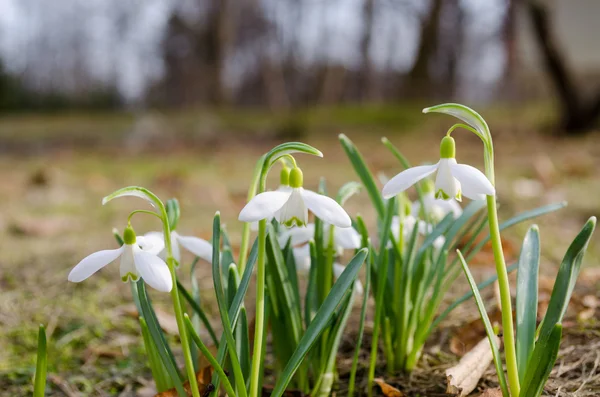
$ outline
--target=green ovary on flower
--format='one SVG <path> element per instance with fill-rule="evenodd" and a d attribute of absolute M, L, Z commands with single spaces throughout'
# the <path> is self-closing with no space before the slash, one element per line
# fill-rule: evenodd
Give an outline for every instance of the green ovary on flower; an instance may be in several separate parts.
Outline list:
<path fill-rule="evenodd" d="M 445 136 L 441 141 L 440 146 L 440 158 L 455 158 L 456 152 L 455 142 L 454 138 L 453 138 L 449 136 Z"/>
<path fill-rule="evenodd" d="M 301 169 L 297 167 L 295 167 L 290 171 L 289 176 L 289 186 L 293 188 L 301 188 L 303 185 L 303 174 Z"/>

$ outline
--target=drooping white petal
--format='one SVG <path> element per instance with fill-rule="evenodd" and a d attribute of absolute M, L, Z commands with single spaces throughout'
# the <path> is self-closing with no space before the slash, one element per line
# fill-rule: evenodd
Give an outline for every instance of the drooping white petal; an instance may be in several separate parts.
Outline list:
<path fill-rule="evenodd" d="M 455 198 L 459 200 L 461 196 L 461 183 L 452 175 L 452 167 L 456 164 L 456 160 L 452 158 L 442 158 L 440 161 L 436 177 L 435 184 L 436 198 L 445 198 L 443 199 Z"/>
<path fill-rule="evenodd" d="M 294 188 L 292 191 L 288 199 L 278 212 L 276 212 L 276 217 L 279 223 L 283 224 L 289 227 L 293 225 L 302 226 L 306 225 L 308 221 L 308 209 L 302 194 L 303 188 Z"/>
<path fill-rule="evenodd" d="M 460 181 L 462 188 L 462 193 L 467 197 L 474 200 L 480 199 L 486 195 L 495 196 L 495 190 L 493 186 L 486 176 L 481 171 L 474 167 L 464 164 L 455 164 L 451 166 L 451 171 L 453 176 Z"/>
<path fill-rule="evenodd" d="M 399 173 L 386 183 L 382 191 L 382 194 L 385 199 L 388 199 L 407 189 L 417 182 L 435 172 L 438 167 L 438 164 L 413 167 Z"/>
<path fill-rule="evenodd" d="M 166 292 L 170 292 L 172 288 L 172 278 L 168 266 L 162 259 L 157 256 L 144 251 L 135 246 L 133 256 L 136 269 L 147 284 L 159 291 Z"/>
<path fill-rule="evenodd" d="M 343 228 L 338 228 L 336 227 L 334 231 L 334 239 L 335 245 L 340 247 L 344 249 L 356 249 L 360 248 L 361 244 L 361 236 L 353 227 Z"/>
<path fill-rule="evenodd" d="M 433 241 L 432 245 L 436 251 L 438 251 L 442 248 L 445 243 L 446 240 L 444 236 L 439 236 Z"/>
<path fill-rule="evenodd" d="M 138 236 L 136 240 L 137 244 L 145 251 L 149 252 L 153 254 L 158 255 L 164 250 L 165 246 L 163 234 L 162 232 L 148 232 L 142 236 Z"/>
<path fill-rule="evenodd" d="M 346 228 L 351 226 L 351 219 L 344 209 L 334 200 L 329 197 L 304 189 L 302 189 L 301 193 L 307 208 L 323 221 L 325 222 L 341 228 Z"/>
<path fill-rule="evenodd" d="M 173 233 L 175 232 L 171 232 L 171 247 L 172 255 L 178 265 L 180 264 L 181 258 L 181 252 L 179 244 L 176 238 L 174 238 Z M 166 260 L 166 249 L 162 251 L 161 252 L 159 256 L 161 259 Z"/>
<path fill-rule="evenodd" d="M 80 282 L 86 279 L 99 270 L 116 259 L 122 254 L 123 249 L 122 247 L 114 250 L 104 250 L 93 253 L 82 260 L 72 269 L 68 276 L 68 280 L 72 282 Z"/>
<path fill-rule="evenodd" d="M 311 265 L 310 250 L 310 244 L 306 244 L 299 247 L 293 249 L 293 253 L 296 267 L 298 274 L 305 275 L 309 273 Z"/>
<path fill-rule="evenodd" d="M 139 274 L 135 265 L 134 260 L 134 253 L 136 249 L 141 250 L 137 244 L 129 245 L 130 244 L 123 244 L 123 252 L 121 256 L 120 265 L 120 274 L 121 278 L 125 283 L 131 277 L 134 281 L 139 279 Z M 137 238 L 135 242 L 137 243 Z"/>
<path fill-rule="evenodd" d="M 462 209 L 456 200 L 452 199 L 446 200 L 441 200 L 437 199 L 433 206 L 440 208 L 443 214 L 442 218 L 449 213 L 453 213 L 454 218 L 458 218 L 462 213 Z M 464 185 L 461 184 L 462 193 L 464 194 Z"/>
<path fill-rule="evenodd" d="M 342 265 L 338 263 L 334 263 L 333 268 L 334 279 L 338 279 L 345 269 L 346 268 Z M 353 292 L 354 293 L 358 295 L 362 295 L 364 290 L 364 289 L 360 280 L 356 279 L 354 283 L 354 287 Z"/>
<path fill-rule="evenodd" d="M 271 218 L 289 199 L 291 192 L 275 191 L 270 191 L 268 192 L 264 192 L 257 195 L 251 200 L 246 205 L 239 214 L 239 220 L 245 222 L 253 222 Z"/>
<path fill-rule="evenodd" d="M 315 227 L 314 223 L 310 223 L 303 227 L 295 227 L 288 229 L 284 229 L 281 233 L 278 239 L 281 248 L 284 248 L 288 241 L 291 239 L 291 245 L 295 246 L 309 242 L 314 236 Z"/>
<path fill-rule="evenodd" d="M 204 240 L 197 237 L 191 236 L 180 236 L 176 231 L 172 232 L 173 240 L 176 241 L 187 250 L 199 257 L 208 262 L 212 262 L 212 245 L 208 242 Z"/>

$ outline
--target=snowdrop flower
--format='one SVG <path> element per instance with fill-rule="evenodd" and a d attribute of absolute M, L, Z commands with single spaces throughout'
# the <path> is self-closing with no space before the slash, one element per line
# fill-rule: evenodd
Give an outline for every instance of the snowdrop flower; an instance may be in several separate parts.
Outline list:
<path fill-rule="evenodd" d="M 182 247 L 196 256 L 208 262 L 212 262 L 212 245 L 208 242 L 195 236 L 183 236 L 175 231 L 171 231 L 172 254 L 178 265 L 181 259 L 181 247 Z M 164 236 L 163 232 L 148 232 L 144 236 L 152 245 L 152 250 L 161 258 L 166 259 L 166 248 L 164 242 Z"/>
<path fill-rule="evenodd" d="M 315 223 L 310 223 L 303 227 L 296 227 L 285 230 L 280 233 L 278 240 L 281 248 L 285 247 L 289 239 L 292 247 L 307 243 L 314 237 L 315 227 Z M 333 226 L 334 230 L 334 245 L 339 256 L 341 255 L 344 249 L 358 249 L 361 245 L 361 236 L 353 227 L 343 228 Z M 328 236 L 331 225 L 327 224 L 323 224 L 323 232 L 324 236 Z"/>
<path fill-rule="evenodd" d="M 172 278 L 167 264 L 155 254 L 144 250 L 139 246 L 148 244 L 143 237 L 137 238 L 132 228 L 129 226 L 125 229 L 123 237 L 124 243 L 119 249 L 98 251 L 85 258 L 74 267 L 68 276 L 68 280 L 72 282 L 80 282 L 86 279 L 110 263 L 120 257 L 120 272 L 121 278 L 125 283 L 130 279 L 136 281 L 141 276 L 147 284 L 156 289 L 163 292 L 170 292 L 172 288 Z"/>
<path fill-rule="evenodd" d="M 291 190 L 287 191 L 271 191 L 258 194 L 243 208 L 239 215 L 239 220 L 245 222 L 253 222 L 274 217 L 280 223 L 290 227 L 294 225 L 303 226 L 308 223 L 308 210 L 327 223 L 343 228 L 351 227 L 350 217 L 336 201 L 326 196 L 307 190 L 303 188 L 303 175 L 301 170 L 295 166 L 290 172 L 289 182 Z"/>
<path fill-rule="evenodd" d="M 429 165 L 413 167 L 402 172 L 391 179 L 384 187 L 382 193 L 384 198 L 390 198 L 405 190 L 417 182 L 437 171 L 437 175 L 435 181 L 435 198 L 447 200 L 451 198 L 461 201 L 463 195 L 471 199 L 476 200 L 485 198 L 485 195 L 495 196 L 495 190 L 493 186 L 487 178 L 482 172 L 471 166 L 464 164 L 457 164 L 455 157 L 455 142 L 453 138 L 449 136 L 445 136 L 442 140 L 440 146 L 440 161 L 433 165 Z"/>
<path fill-rule="evenodd" d="M 280 184 L 276 191 L 285 192 L 291 192 L 292 188 L 289 185 L 290 168 L 284 166 L 280 172 Z M 250 223 L 250 229 L 253 231 L 258 231 L 258 220 Z M 273 216 L 266 220 L 270 222 L 273 218 Z"/>
<path fill-rule="evenodd" d="M 392 234 L 397 241 L 400 236 L 400 230 L 402 225 L 403 238 L 406 238 L 412 235 L 415 226 L 418 227 L 418 232 L 422 235 L 426 235 L 432 231 L 432 227 L 423 220 L 419 220 L 412 215 L 405 215 L 402 219 L 398 216 L 393 216 L 391 224 L 391 228 Z"/>
<path fill-rule="evenodd" d="M 435 198 L 433 181 L 426 179 L 423 184 L 423 204 L 425 213 L 430 215 L 436 221 L 443 219 L 448 213 L 452 213 L 455 219 L 459 217 L 462 213 L 462 209 L 458 203 L 452 198 L 446 200 Z M 413 203 L 411 212 L 413 216 L 417 217 L 422 216 L 421 211 L 421 202 L 418 200 Z"/>

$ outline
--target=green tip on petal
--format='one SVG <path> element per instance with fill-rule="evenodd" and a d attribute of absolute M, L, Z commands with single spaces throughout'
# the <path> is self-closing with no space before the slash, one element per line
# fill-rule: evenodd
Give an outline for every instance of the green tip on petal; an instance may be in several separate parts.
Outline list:
<path fill-rule="evenodd" d="M 284 166 L 281 171 L 280 174 L 280 185 L 283 186 L 289 186 L 290 176 L 290 168 L 285 166 Z"/>
<path fill-rule="evenodd" d="M 293 188 L 301 188 L 303 185 L 303 174 L 300 168 L 296 167 L 290 171 L 289 178 L 289 186 Z"/>
<path fill-rule="evenodd" d="M 136 235 L 132 227 L 128 226 L 124 231 L 123 235 L 123 239 L 124 243 L 128 245 L 132 245 L 135 244 L 136 240 Z"/>
<path fill-rule="evenodd" d="M 293 227 L 294 225 L 297 227 L 304 227 L 305 225 L 305 223 L 303 221 L 296 217 L 292 217 L 292 218 L 284 222 L 284 225 L 289 228 Z"/>
<path fill-rule="evenodd" d="M 443 158 L 455 158 L 456 149 L 455 148 L 455 139 L 449 136 L 445 136 L 441 141 L 440 146 L 440 157 Z"/>

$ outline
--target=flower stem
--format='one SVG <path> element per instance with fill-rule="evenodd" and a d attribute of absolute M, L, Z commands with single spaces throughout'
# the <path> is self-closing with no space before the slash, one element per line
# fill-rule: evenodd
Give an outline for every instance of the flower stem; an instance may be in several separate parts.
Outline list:
<path fill-rule="evenodd" d="M 502 319 L 503 334 L 509 386 L 512 396 L 517 397 L 520 392 L 514 334 L 514 328 L 512 314 L 512 307 L 510 289 L 505 261 L 502 246 L 499 228 L 495 196 L 487 196 L 488 216 L 491 240 L 496 267 L 500 292 Z"/>
<path fill-rule="evenodd" d="M 265 317 L 265 263 L 266 241 L 266 220 L 264 219 L 259 221 L 258 242 L 257 271 L 256 303 L 254 348 L 252 358 L 250 385 L 250 390 L 249 397 L 258 397 L 259 393 L 258 387 L 260 380 L 261 370 L 261 364 L 263 337 Z"/>
<path fill-rule="evenodd" d="M 172 278 L 173 286 L 170 292 L 181 342 L 185 365 L 189 383 L 193 397 L 200 397 L 198 386 L 189 344 L 188 334 L 185 326 L 183 312 L 180 300 L 177 283 L 177 278 L 175 270 L 175 261 L 172 254 L 172 246 L 171 235 L 166 209 L 162 205 L 160 209 L 162 214 L 163 225 L 165 240 L 165 245 L 167 252 L 167 264 Z"/>
<path fill-rule="evenodd" d="M 243 226 L 242 237 L 240 247 L 238 265 L 240 273 L 243 275 L 247 261 L 248 250 L 250 235 L 250 224 L 245 222 Z M 247 199 L 248 203 L 256 194 L 257 189 L 259 183 L 264 162 L 264 155 L 258 161 L 255 167 L 252 179 L 250 186 L 248 190 Z"/>

